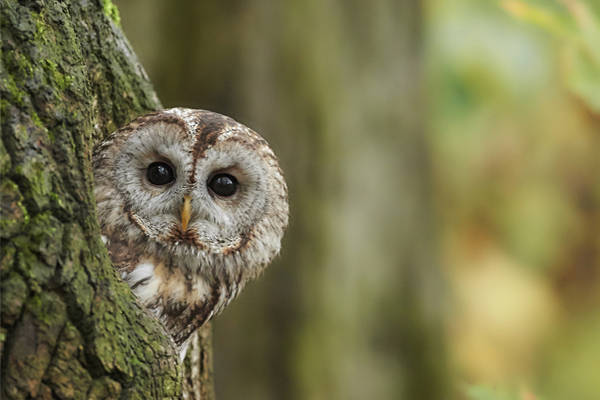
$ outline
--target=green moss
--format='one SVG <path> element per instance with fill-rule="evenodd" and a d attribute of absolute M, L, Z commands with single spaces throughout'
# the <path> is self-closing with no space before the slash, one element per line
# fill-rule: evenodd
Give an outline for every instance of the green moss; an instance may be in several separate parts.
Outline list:
<path fill-rule="evenodd" d="M 34 40 L 39 43 L 48 44 L 48 33 L 52 34 L 51 30 L 49 29 L 44 20 L 43 16 L 35 13 L 31 13 L 34 17 L 35 21 L 35 33 Z"/>
<path fill-rule="evenodd" d="M 33 217 L 30 224 L 22 232 L 27 232 L 28 236 L 22 234 L 11 239 L 12 244 L 16 249 L 17 253 L 16 262 L 16 268 L 19 272 L 27 281 L 29 288 L 34 292 L 38 293 L 43 291 L 43 287 L 48 283 L 55 273 L 55 267 L 58 261 L 58 256 L 61 254 L 63 229 L 62 224 L 47 211 L 46 213 L 38 214 Z"/>
<path fill-rule="evenodd" d="M 41 129 L 45 129 L 45 128 L 37 113 L 34 112 L 30 115 L 33 122 L 37 127 Z"/>
<path fill-rule="evenodd" d="M 2 78 L 0 79 L 2 92 L 2 117 L 8 115 L 9 106 L 25 107 L 28 96 L 27 92 L 22 87 L 22 81 L 29 78 L 33 75 L 33 69 L 30 62 L 22 55 L 20 51 L 14 51 L 10 52 L 3 52 L 2 57 L 7 70 L 15 71 L 13 73 L 2 73 Z"/>
<path fill-rule="evenodd" d="M 57 339 L 66 321 L 65 305 L 57 294 L 49 292 L 42 292 L 38 295 L 28 298 L 23 315 L 15 325 L 13 330 L 10 351 L 6 357 L 7 361 L 3 371 L 3 386 L 10 389 L 7 397 L 14 398 L 24 398 L 20 393 L 29 393 L 32 397 L 36 397 L 36 386 L 31 386 L 31 382 L 40 382 L 50 362 Z"/>
<path fill-rule="evenodd" d="M 17 233 L 29 222 L 29 214 L 23 204 L 23 198 L 17 185 L 9 179 L 4 179 L 0 185 L 0 199 L 2 219 L 0 217 L 0 237 L 4 238 L 8 238 Z"/>
<path fill-rule="evenodd" d="M 12 239 L 17 244 L 18 251 L 17 270 L 26 279 L 30 290 L 35 293 L 40 293 L 44 290 L 42 285 L 51 277 L 51 274 L 47 273 L 45 277 L 35 273 L 39 271 L 36 265 L 39 263 L 34 253 L 30 251 L 26 246 L 30 243 L 23 237 L 22 236 Z"/>
<path fill-rule="evenodd" d="M 101 379 L 94 382 L 88 393 L 88 399 L 92 400 L 99 399 L 118 399 L 122 389 L 121 385 L 116 381 L 107 377 Z"/>
<path fill-rule="evenodd" d="M 17 51 L 7 55 L 7 62 L 17 73 L 20 79 L 33 77 L 34 69 L 29 59 L 19 51 Z"/>
<path fill-rule="evenodd" d="M 11 161 L 10 156 L 6 150 L 2 141 L 0 141 L 0 176 L 3 176 L 7 174 L 7 173 L 10 169 L 11 165 Z"/>
<path fill-rule="evenodd" d="M 25 305 L 25 311 L 13 329 L 11 346 L 3 372 L 3 384 L 4 388 L 10 388 L 11 392 L 6 394 L 11 398 L 24 398 L 20 393 L 29 393 L 32 397 L 36 397 L 36 386 L 32 387 L 31 382 L 40 382 L 51 359 L 53 350 L 61 330 L 65 323 L 65 307 L 59 296 L 50 292 L 42 292 L 38 295 L 29 297 Z"/>
<path fill-rule="evenodd" d="M 9 77 L 1 79 L 2 86 L 8 93 L 11 97 L 7 99 L 9 103 L 7 104 L 13 104 L 18 106 L 22 106 L 23 102 L 24 94 L 17 85 L 12 76 L 7 76 Z"/>
<path fill-rule="evenodd" d="M 0 288 L 0 297 L 2 306 L 1 311 L 1 315 L 2 323 L 6 326 L 11 326 L 17 319 L 21 312 L 22 307 L 29 294 L 26 282 L 22 278 L 19 274 L 12 272 L 7 278 L 2 280 Z"/>
<path fill-rule="evenodd" d="M 58 71 L 57 64 L 51 60 L 47 59 L 44 62 L 44 66 L 48 71 L 52 80 L 53 86 L 61 90 L 62 91 L 70 87 L 73 80 L 73 78 Z"/>
<path fill-rule="evenodd" d="M 13 104 L 4 98 L 1 98 L 0 101 L 0 120 L 4 119 L 6 115 L 7 116 L 10 108 L 12 105 Z"/>
<path fill-rule="evenodd" d="M 87 394 L 92 382 L 92 378 L 84 366 L 84 355 L 81 350 L 84 345 L 83 338 L 76 328 L 69 322 L 67 322 L 60 337 L 55 351 L 55 355 L 49 367 L 46 375 L 48 384 L 57 397 L 63 399 L 84 399 L 88 398 Z"/>
<path fill-rule="evenodd" d="M 6 274 L 10 272 L 13 268 L 16 257 L 16 249 L 13 244 L 3 240 L 2 247 L 2 252 L 0 252 L 0 276 L 4 279 Z"/>
<path fill-rule="evenodd" d="M 120 25 L 120 15 L 117 7 L 113 4 L 111 0 L 101 0 L 104 13 L 107 16 L 112 20 L 118 25 Z"/>
<path fill-rule="evenodd" d="M 51 201 L 52 185 L 51 179 L 55 171 L 42 161 L 41 157 L 35 156 L 24 160 L 14 168 L 14 172 L 22 181 L 26 182 L 24 194 L 27 200 L 27 205 L 38 212 L 48 207 Z"/>
<path fill-rule="evenodd" d="M 31 248 L 38 256 L 46 267 L 52 269 L 56 266 L 59 256 L 62 252 L 63 224 L 55 217 L 53 212 L 48 211 L 31 218 L 31 223 L 28 229 L 28 235 L 32 243 Z"/>

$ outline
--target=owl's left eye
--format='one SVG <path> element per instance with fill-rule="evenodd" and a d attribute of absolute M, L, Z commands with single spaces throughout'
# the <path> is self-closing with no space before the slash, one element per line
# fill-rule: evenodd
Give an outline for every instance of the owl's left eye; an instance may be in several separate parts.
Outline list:
<path fill-rule="evenodd" d="M 214 176 L 208 181 L 208 186 L 213 192 L 219 196 L 225 197 L 229 197 L 233 195 L 237 191 L 238 183 L 237 179 L 233 176 L 225 173 L 221 173 Z"/>
<path fill-rule="evenodd" d="M 175 180 L 175 174 L 172 167 L 168 164 L 164 162 L 154 162 L 149 165 L 147 169 L 147 178 L 149 182 L 155 185 L 165 185 L 170 183 Z"/>

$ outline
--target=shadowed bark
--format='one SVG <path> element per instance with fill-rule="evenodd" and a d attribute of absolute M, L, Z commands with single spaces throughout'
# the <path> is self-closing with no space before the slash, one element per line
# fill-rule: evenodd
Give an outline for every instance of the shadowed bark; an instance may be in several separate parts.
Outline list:
<path fill-rule="evenodd" d="M 214 400 L 215 396 L 214 390 L 213 371 L 212 338 L 212 329 L 210 324 L 203 327 L 197 332 L 193 334 L 189 347 L 187 356 L 184 363 L 183 399 L 187 400 Z"/>
<path fill-rule="evenodd" d="M 2 399 L 40 398 L 83 399 L 106 398 L 178 398 L 182 396 L 182 375 L 172 343 L 158 322 L 140 307 L 128 287 L 115 274 L 100 236 L 95 210 L 91 156 L 93 146 L 114 130 L 138 115 L 162 107 L 144 71 L 120 29 L 118 12 L 109 0 L 78 2 L 0 0 L 2 47 L 0 80 L 2 139 L 0 145 L 1 203 L 2 207 L 0 272 L 2 297 L 0 343 Z M 202 333 L 194 360 L 201 362 L 196 369 L 203 378 L 200 392 L 211 398 L 210 375 L 210 330 L 208 326 Z"/>

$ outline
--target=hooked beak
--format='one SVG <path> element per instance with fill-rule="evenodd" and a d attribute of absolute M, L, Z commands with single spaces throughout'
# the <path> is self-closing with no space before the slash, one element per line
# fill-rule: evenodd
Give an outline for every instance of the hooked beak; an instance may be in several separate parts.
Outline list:
<path fill-rule="evenodd" d="M 186 232 L 191 215 L 191 197 L 185 194 L 184 199 L 184 203 L 182 207 L 181 214 L 181 223 L 183 232 Z"/>

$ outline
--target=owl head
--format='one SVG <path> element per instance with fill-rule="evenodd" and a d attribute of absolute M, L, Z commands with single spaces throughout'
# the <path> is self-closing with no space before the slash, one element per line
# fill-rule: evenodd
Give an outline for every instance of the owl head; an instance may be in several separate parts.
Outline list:
<path fill-rule="evenodd" d="M 202 272 L 207 275 L 226 268 L 243 270 L 248 277 L 254 277 L 279 252 L 281 240 L 288 221 L 287 188 L 277 159 L 265 140 L 252 130 L 230 118 L 213 112 L 180 108 L 174 108 L 149 114 L 139 118 L 112 134 L 95 150 L 94 163 L 99 220 L 104 235 L 144 254 L 151 254 L 160 259 L 176 260 L 175 264 L 187 273 Z"/>

